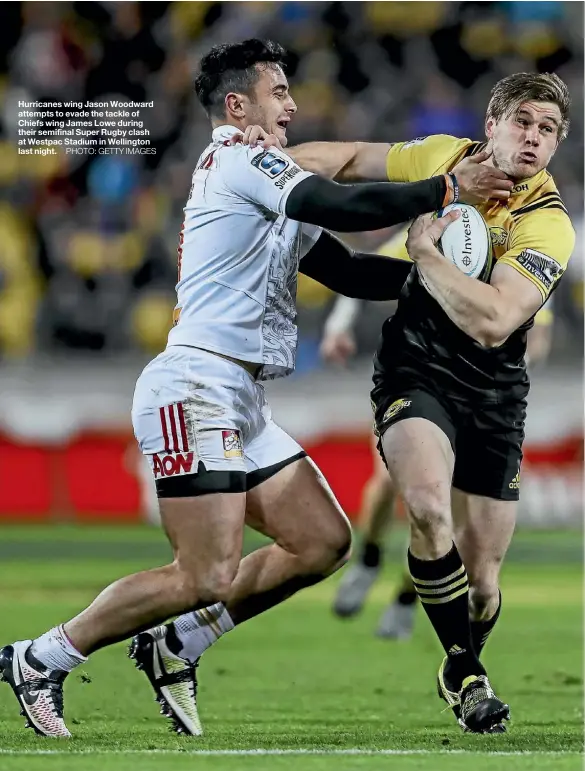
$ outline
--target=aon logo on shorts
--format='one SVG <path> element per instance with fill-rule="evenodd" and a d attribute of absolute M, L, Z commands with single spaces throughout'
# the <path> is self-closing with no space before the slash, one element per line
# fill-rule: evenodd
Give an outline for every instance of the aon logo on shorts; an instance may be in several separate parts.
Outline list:
<path fill-rule="evenodd" d="M 152 454 L 152 467 L 155 479 L 192 473 L 196 470 L 195 465 L 195 456 L 193 452 L 186 453 L 177 453 L 165 455 Z"/>

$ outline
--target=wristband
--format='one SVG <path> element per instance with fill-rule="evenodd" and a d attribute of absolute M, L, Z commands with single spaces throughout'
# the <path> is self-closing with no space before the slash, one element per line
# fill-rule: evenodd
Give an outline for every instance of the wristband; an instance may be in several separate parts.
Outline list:
<path fill-rule="evenodd" d="M 453 188 L 453 199 L 452 203 L 457 203 L 459 200 L 459 185 L 456 177 L 453 172 L 448 172 L 447 176 L 450 178 Z"/>
<path fill-rule="evenodd" d="M 445 182 L 445 193 L 441 205 L 441 209 L 443 209 L 447 206 L 454 202 L 454 191 L 453 182 L 450 175 L 446 173 L 442 176 Z"/>

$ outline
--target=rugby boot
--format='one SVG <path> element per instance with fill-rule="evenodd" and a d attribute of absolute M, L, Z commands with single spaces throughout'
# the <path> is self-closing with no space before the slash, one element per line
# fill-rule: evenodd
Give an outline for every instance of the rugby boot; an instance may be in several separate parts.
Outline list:
<path fill-rule="evenodd" d="M 174 653 L 169 646 L 178 649 L 178 642 L 172 626 L 161 626 L 139 634 L 133 638 L 128 651 L 129 658 L 134 659 L 136 668 L 145 673 L 155 693 L 155 699 L 160 705 L 160 713 L 171 720 L 172 730 L 179 734 L 200 736 L 203 732 L 197 709 L 197 684 L 196 671 L 199 660 L 192 663 Z"/>
<path fill-rule="evenodd" d="M 472 731 L 461 718 L 461 706 L 460 695 L 453 684 L 449 680 L 447 669 L 449 659 L 445 656 L 440 666 L 437 677 L 437 689 L 439 697 L 448 705 L 459 725 L 464 732 Z M 507 729 L 505 724 L 501 720 L 495 723 L 488 729 L 480 731 L 484 733 L 505 733 Z M 509 719 L 509 709 L 508 716 L 504 719 Z"/>
<path fill-rule="evenodd" d="M 503 721 L 511 719 L 509 706 L 500 700 L 495 694 L 486 675 L 465 677 L 459 694 L 460 706 L 460 713 L 459 722 L 465 730 L 475 733 L 499 733 L 506 730 Z"/>
<path fill-rule="evenodd" d="M 63 715 L 63 683 L 68 673 L 60 670 L 51 671 L 33 656 L 31 652 L 32 640 L 24 640 L 8 645 L 0 650 L 0 680 L 9 684 L 21 708 L 21 715 L 27 718 L 25 726 L 33 728 L 38 735 L 49 737 L 70 737 L 71 735 L 64 722 Z"/>

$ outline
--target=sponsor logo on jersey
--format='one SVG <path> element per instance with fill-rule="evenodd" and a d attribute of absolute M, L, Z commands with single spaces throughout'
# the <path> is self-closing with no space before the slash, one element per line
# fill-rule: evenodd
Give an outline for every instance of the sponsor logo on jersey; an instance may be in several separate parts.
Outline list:
<path fill-rule="evenodd" d="M 274 179 L 280 176 L 290 165 L 288 161 L 277 155 L 269 151 L 267 151 L 255 156 L 251 161 L 252 165 L 256 167 L 270 178 Z"/>
<path fill-rule="evenodd" d="M 508 239 L 508 231 L 501 227 L 498 226 L 494 227 L 489 227 L 490 232 L 491 240 L 493 247 L 500 246 L 504 246 Z"/>
<path fill-rule="evenodd" d="M 547 255 L 531 249 L 525 249 L 517 258 L 519 264 L 539 281 L 548 291 L 563 272 L 560 264 Z"/>
<path fill-rule="evenodd" d="M 237 457 L 243 457 L 243 444 L 239 430 L 222 430 L 222 438 L 224 451 L 224 455 L 226 458 Z"/>
<path fill-rule="evenodd" d="M 385 413 L 382 420 L 383 423 L 391 419 L 403 409 L 411 405 L 411 400 L 399 399 L 392 403 Z"/>
<path fill-rule="evenodd" d="M 295 165 L 283 173 L 280 177 L 275 183 L 276 188 L 282 190 L 285 185 L 301 171 L 301 167 Z"/>
<path fill-rule="evenodd" d="M 513 193 L 526 192 L 530 189 L 527 183 L 522 183 L 513 187 L 512 192 Z"/>
<path fill-rule="evenodd" d="M 520 487 L 520 473 L 519 470 L 513 479 L 509 484 L 509 489 L 513 489 L 518 490 Z"/>
<path fill-rule="evenodd" d="M 152 466 L 155 479 L 188 474 L 193 472 L 194 463 L 195 457 L 193 452 L 186 453 L 174 453 L 166 455 L 152 454 Z"/>

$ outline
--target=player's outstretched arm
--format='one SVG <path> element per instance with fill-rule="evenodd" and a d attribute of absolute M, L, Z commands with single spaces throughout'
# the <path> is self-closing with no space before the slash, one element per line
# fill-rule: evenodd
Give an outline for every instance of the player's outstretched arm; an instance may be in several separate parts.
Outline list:
<path fill-rule="evenodd" d="M 387 181 L 386 159 L 392 144 L 388 143 L 342 142 L 309 142 L 284 150 L 301 168 L 329 179 L 335 179 L 340 182 L 371 181 Z M 283 150 L 276 136 L 265 131 L 260 125 L 248 126 L 243 133 L 234 134 L 230 140 L 231 144 L 241 143 L 253 146 L 261 146 L 265 149 L 272 147 Z"/>
<path fill-rule="evenodd" d="M 423 213 L 434 211 L 454 200 L 454 189 L 451 175 L 436 176 L 420 182 L 408 183 L 368 183 L 357 185 L 341 185 L 313 174 L 301 181 L 291 190 L 286 201 L 285 214 L 292 219 L 340 232 L 357 232 L 380 229 L 401 223 L 414 218 Z"/>
<path fill-rule="evenodd" d="M 456 218 L 455 212 L 450 212 L 447 216 L 433 221 L 429 216 L 420 217 L 411 226 L 407 243 L 407 249 L 410 257 L 415 262 L 428 290 L 455 324 L 467 334 L 486 347 L 496 347 L 502 344 L 508 336 L 532 316 L 542 304 L 544 291 L 518 270 L 506 263 L 497 264 L 492 274 L 491 283 L 487 284 L 467 276 L 442 256 L 435 245 L 448 224 Z"/>
<path fill-rule="evenodd" d="M 354 252 L 329 233 L 322 233 L 315 245 L 300 261 L 299 271 L 338 293 L 352 298 L 381 301 L 397 299 L 404 283 L 412 268 L 412 264 L 406 261 L 373 254 Z"/>
<path fill-rule="evenodd" d="M 285 151 L 302 169 L 342 183 L 370 180 L 403 182 L 424 179 L 428 174 L 415 172 L 409 167 L 407 175 L 402 167 L 392 172 L 394 164 L 388 164 L 388 154 L 394 145 L 390 143 L 363 143 L 310 142 L 290 148 Z M 491 150 L 485 150 L 475 155 L 461 160 L 453 170 L 459 183 L 459 201 L 472 204 L 482 203 L 491 199 L 508 200 L 514 184 L 503 171 L 485 164 L 491 154 Z M 267 149 L 274 147 L 283 151 L 276 136 L 268 133 L 259 126 L 255 125 L 247 128 L 244 134 L 236 134 L 230 139 L 233 144 L 242 143 Z M 438 163 L 431 168 L 438 168 Z"/>
<path fill-rule="evenodd" d="M 310 142 L 290 148 L 287 152 L 300 167 L 327 178 L 344 183 L 368 180 L 373 181 L 387 181 L 386 160 L 389 151 L 392 145 L 388 143 L 340 142 Z"/>
<path fill-rule="evenodd" d="M 380 181 L 387 181 L 392 178 L 388 176 L 386 158 L 392 144 L 312 142 L 294 147 L 286 151 L 300 167 L 324 177 L 344 183 L 367 180 Z M 476 205 L 492 199 L 507 200 L 514 184 L 502 170 L 483 164 L 491 156 L 491 151 L 484 151 L 459 162 L 453 170 L 459 185 L 458 198 L 463 202 Z"/>
<path fill-rule="evenodd" d="M 218 155 L 222 181 L 228 195 L 243 199 L 300 222 L 339 232 L 359 232 L 384 228 L 413 219 L 423 213 L 433 211 L 455 201 L 456 180 L 453 174 L 438 175 L 421 181 L 408 183 L 368 183 L 352 185 L 342 185 L 306 171 L 294 164 L 288 156 L 275 148 L 265 152 L 260 147 L 233 146 L 222 150 Z"/>

